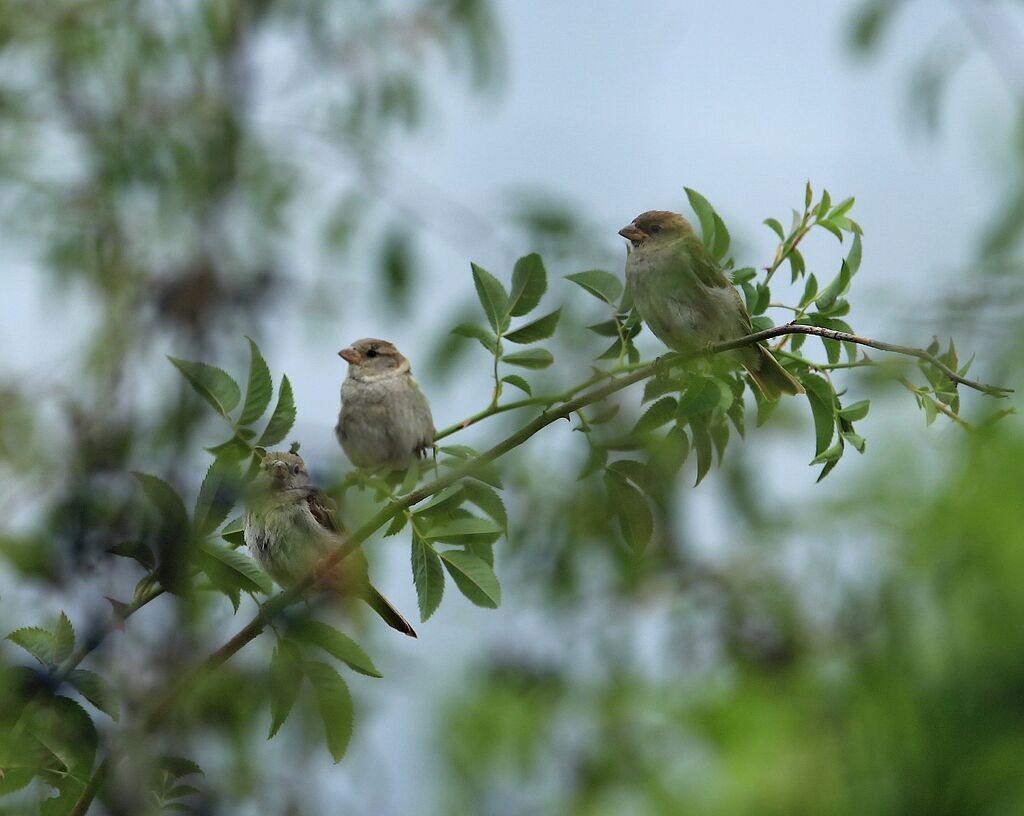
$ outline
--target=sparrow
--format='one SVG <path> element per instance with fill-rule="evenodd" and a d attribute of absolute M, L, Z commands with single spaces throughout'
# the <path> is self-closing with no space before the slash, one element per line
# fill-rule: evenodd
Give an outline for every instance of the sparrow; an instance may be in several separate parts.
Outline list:
<path fill-rule="evenodd" d="M 383 467 L 394 470 L 407 468 L 415 458 L 422 458 L 433 445 L 436 433 L 429 404 L 411 373 L 409 362 L 391 343 L 381 339 L 367 338 L 355 342 L 338 353 L 349 365 L 347 376 L 341 387 L 341 407 L 335 433 L 341 446 L 352 463 L 361 468 Z"/>
<path fill-rule="evenodd" d="M 245 520 L 244 539 L 255 561 L 282 587 L 287 588 L 309 573 L 319 559 L 342 543 L 345 530 L 338 517 L 335 503 L 311 481 L 304 460 L 299 455 L 286 452 L 267 452 L 249 490 Z M 358 551 L 346 557 L 332 578 L 331 586 L 344 594 L 356 595 L 366 602 L 389 626 L 411 637 L 417 637 L 414 629 L 395 607 L 369 583 L 365 556 Z"/>
<path fill-rule="evenodd" d="M 658 338 L 674 351 L 700 354 L 712 343 L 734 339 L 753 332 L 752 325 L 741 296 L 685 218 L 670 211 L 649 211 L 641 214 L 619 232 L 633 246 L 626 260 L 626 277 L 632 288 L 637 312 Z M 765 398 L 775 400 L 783 394 L 802 394 L 804 390 L 800 383 L 781 365 L 763 344 L 737 348 L 729 354 L 743 365 Z"/>

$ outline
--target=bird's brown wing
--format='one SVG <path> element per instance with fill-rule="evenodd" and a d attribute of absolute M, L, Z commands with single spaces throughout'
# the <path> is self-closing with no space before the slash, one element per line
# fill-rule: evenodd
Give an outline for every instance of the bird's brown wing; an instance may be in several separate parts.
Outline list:
<path fill-rule="evenodd" d="M 328 495 L 319 489 L 312 488 L 306 498 L 307 503 L 313 516 L 319 524 L 327 530 L 337 534 L 344 534 L 346 531 L 338 516 L 336 505 Z"/>
<path fill-rule="evenodd" d="M 686 239 L 685 249 L 690 261 L 689 265 L 694 275 L 701 283 L 710 288 L 724 288 L 731 285 L 729 281 L 710 252 L 696 236 Z"/>

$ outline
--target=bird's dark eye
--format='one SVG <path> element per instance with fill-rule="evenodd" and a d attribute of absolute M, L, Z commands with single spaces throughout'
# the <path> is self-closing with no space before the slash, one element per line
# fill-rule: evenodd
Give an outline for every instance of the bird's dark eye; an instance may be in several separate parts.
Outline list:
<path fill-rule="evenodd" d="M 297 464 L 296 464 L 292 466 L 292 472 L 293 474 L 298 475 L 301 471 L 301 466 Z"/>
<path fill-rule="evenodd" d="M 660 225 L 654 224 L 647 229 L 651 234 L 655 234 L 661 231 Z"/>
<path fill-rule="evenodd" d="M 366 356 L 370 358 L 374 358 L 378 355 L 378 351 L 374 346 L 367 350 Z"/>

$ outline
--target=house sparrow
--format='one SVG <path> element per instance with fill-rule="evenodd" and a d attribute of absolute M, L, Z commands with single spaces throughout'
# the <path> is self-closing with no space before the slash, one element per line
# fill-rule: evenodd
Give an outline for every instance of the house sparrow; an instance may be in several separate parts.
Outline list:
<path fill-rule="evenodd" d="M 412 375 L 408 360 L 388 341 L 369 338 L 357 341 L 338 353 L 349 365 L 348 374 L 341 387 L 341 408 L 335 433 L 344 451 L 353 464 L 362 468 L 385 467 L 389 469 L 404 469 L 410 465 L 414 457 L 423 457 L 433 445 L 435 430 L 429 404 Z"/>
<path fill-rule="evenodd" d="M 333 500 L 312 483 L 303 460 L 298 454 L 268 451 L 250 488 L 244 531 L 245 542 L 257 563 L 282 587 L 290 586 L 309 573 L 318 560 L 341 543 L 345 531 L 338 518 Z M 369 583 L 365 555 L 355 551 L 342 562 L 332 584 L 340 593 L 361 597 L 390 627 L 415 638 L 416 633 L 406 619 Z"/>
<path fill-rule="evenodd" d="M 712 343 L 734 339 L 753 332 L 751 322 L 741 297 L 686 219 L 676 213 L 665 211 L 648 211 L 636 217 L 633 222 L 618 232 L 633 245 L 626 262 L 626 276 L 631 285 L 637 310 L 654 334 L 671 349 L 689 353 L 702 352 Z M 784 369 L 764 345 L 758 344 L 733 350 L 730 354 L 744 366 L 765 398 L 775 400 L 783 393 L 798 394 L 805 392 L 800 383 Z"/>

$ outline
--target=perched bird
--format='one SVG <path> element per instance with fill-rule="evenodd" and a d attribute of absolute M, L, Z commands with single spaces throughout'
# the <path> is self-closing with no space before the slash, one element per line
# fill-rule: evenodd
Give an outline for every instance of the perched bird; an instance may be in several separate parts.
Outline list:
<path fill-rule="evenodd" d="M 409 362 L 391 343 L 380 339 L 367 338 L 358 341 L 338 353 L 349 364 L 348 373 L 341 387 L 341 408 L 335 433 L 341 446 L 353 464 L 362 468 L 405 469 L 417 457 L 422 458 L 432 447 L 436 433 L 429 404 L 411 373 Z"/>
<path fill-rule="evenodd" d="M 244 534 L 245 541 L 256 562 L 282 587 L 289 587 L 307 574 L 322 556 L 340 544 L 345 531 L 338 518 L 333 500 L 312 483 L 303 460 L 299 455 L 285 452 L 268 452 L 249 491 Z M 365 557 L 361 552 L 355 552 L 343 560 L 327 585 L 344 595 L 361 597 L 390 627 L 415 638 L 416 633 L 406 619 L 369 582 Z"/>
<path fill-rule="evenodd" d="M 741 297 L 687 220 L 677 213 L 665 211 L 647 211 L 618 232 L 633 245 L 626 262 L 626 276 L 631 285 L 637 310 L 654 334 L 672 350 L 698 354 L 714 343 L 737 338 L 752 332 L 751 322 Z M 746 369 L 764 396 L 772 401 L 783 393 L 803 394 L 804 388 L 775 358 L 765 346 L 758 344 L 740 348 L 730 352 Z"/>

